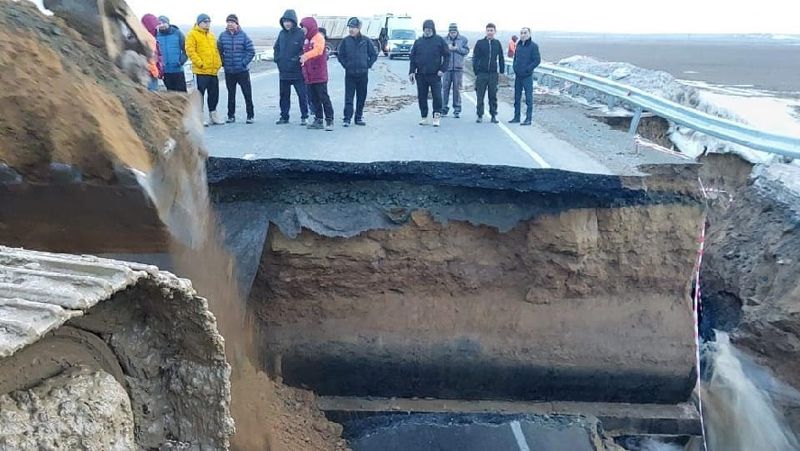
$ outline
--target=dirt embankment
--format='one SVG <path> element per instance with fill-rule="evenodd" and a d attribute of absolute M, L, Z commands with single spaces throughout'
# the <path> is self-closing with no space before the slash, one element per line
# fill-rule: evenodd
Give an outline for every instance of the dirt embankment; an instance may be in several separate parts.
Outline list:
<path fill-rule="evenodd" d="M 757 166 L 749 176 L 750 165 L 727 155 L 721 160 L 711 162 L 717 169 L 717 180 L 708 182 L 710 188 L 725 192 L 712 192 L 712 213 L 709 218 L 708 246 L 702 274 L 704 311 L 703 322 L 706 334 L 713 328 L 732 332 L 732 341 L 772 369 L 781 380 L 800 390 L 800 287 L 797 282 L 800 278 L 800 190 L 800 167 L 788 165 Z M 800 401 L 779 399 L 779 403 L 783 401 L 794 430 L 800 433 Z"/>

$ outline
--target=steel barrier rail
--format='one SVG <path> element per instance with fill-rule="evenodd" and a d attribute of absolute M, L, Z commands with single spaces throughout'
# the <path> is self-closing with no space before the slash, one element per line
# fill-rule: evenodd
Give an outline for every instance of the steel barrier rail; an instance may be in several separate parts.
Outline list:
<path fill-rule="evenodd" d="M 550 76 L 596 90 L 623 100 L 636 107 L 631 129 L 634 133 L 637 128 L 642 112 L 647 111 L 677 124 L 725 141 L 732 142 L 752 149 L 794 158 L 800 158 L 800 138 L 786 135 L 766 132 L 748 125 L 738 123 L 702 112 L 624 84 L 602 77 L 551 64 L 544 63 L 535 70 L 537 74 Z M 508 75 L 513 75 L 513 61 L 507 58 L 506 63 Z"/>

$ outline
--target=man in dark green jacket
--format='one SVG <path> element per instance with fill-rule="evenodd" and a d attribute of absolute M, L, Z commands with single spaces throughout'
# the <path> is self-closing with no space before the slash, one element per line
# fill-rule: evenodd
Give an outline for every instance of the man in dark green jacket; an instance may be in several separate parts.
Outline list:
<path fill-rule="evenodd" d="M 499 79 L 499 73 L 504 73 L 505 69 L 504 62 L 504 55 L 501 43 L 495 38 L 496 27 L 492 22 L 486 25 L 486 37 L 477 42 L 473 51 L 473 67 L 476 78 L 477 112 L 477 122 L 482 123 L 484 113 L 484 99 L 488 90 L 490 116 L 492 123 L 499 123 L 496 118 L 498 110 L 497 94 Z"/>

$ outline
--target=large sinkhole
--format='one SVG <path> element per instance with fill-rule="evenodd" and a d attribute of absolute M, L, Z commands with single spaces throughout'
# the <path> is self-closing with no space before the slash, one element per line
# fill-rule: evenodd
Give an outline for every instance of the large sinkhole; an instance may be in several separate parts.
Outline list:
<path fill-rule="evenodd" d="M 285 163 L 257 166 L 243 164 L 212 176 L 212 193 L 231 248 L 237 256 L 249 308 L 260 323 L 263 364 L 270 374 L 289 384 L 312 389 L 320 395 L 672 403 L 687 401 L 694 383 L 693 331 L 689 295 L 703 210 L 692 187 L 675 174 L 694 172 L 692 167 L 673 168 L 661 175 L 622 177 L 496 167 L 467 170 L 459 165 L 331 165 L 311 167 Z"/>

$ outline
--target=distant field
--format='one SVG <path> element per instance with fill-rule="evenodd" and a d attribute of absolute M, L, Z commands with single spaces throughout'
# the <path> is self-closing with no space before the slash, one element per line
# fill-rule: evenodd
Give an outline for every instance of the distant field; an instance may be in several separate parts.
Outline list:
<path fill-rule="evenodd" d="M 678 78 L 725 85 L 751 85 L 755 88 L 773 91 L 794 93 L 800 98 L 800 45 L 780 42 L 756 41 L 749 39 L 693 39 L 640 37 L 598 36 L 558 37 L 546 34 L 538 42 L 545 60 L 554 62 L 573 55 L 585 55 L 608 61 L 622 61 L 646 68 L 666 71 Z M 278 28 L 256 28 L 247 30 L 257 46 L 272 47 Z M 465 32 L 472 46 L 481 33 Z M 505 46 L 511 33 L 501 33 L 499 37 Z"/>

